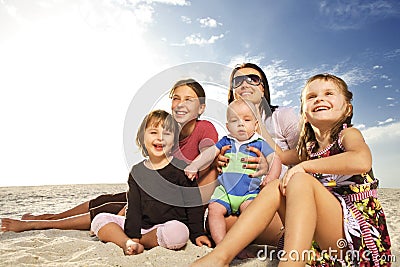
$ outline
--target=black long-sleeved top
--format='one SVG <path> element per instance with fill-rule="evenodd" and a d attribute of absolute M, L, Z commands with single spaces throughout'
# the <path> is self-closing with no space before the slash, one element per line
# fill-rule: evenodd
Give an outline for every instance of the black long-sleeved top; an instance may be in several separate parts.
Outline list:
<path fill-rule="evenodd" d="M 185 175 L 183 170 L 187 164 L 180 160 L 174 158 L 168 165 L 161 169 L 157 170 L 153 170 L 149 169 L 144 165 L 144 161 L 134 165 L 130 173 L 128 181 L 129 189 L 127 193 L 128 205 L 125 223 L 124 230 L 128 237 L 133 238 L 141 238 L 141 228 L 148 229 L 157 224 L 164 223 L 171 220 L 178 220 L 188 226 L 190 233 L 190 239 L 194 244 L 196 238 L 204 234 L 203 227 L 203 210 L 200 193 L 196 181 L 190 181 Z"/>

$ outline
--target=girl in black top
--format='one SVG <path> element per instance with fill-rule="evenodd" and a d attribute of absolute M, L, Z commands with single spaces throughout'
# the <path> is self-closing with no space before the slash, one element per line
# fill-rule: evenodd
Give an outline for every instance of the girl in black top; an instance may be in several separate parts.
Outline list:
<path fill-rule="evenodd" d="M 138 131 L 136 141 L 143 154 L 147 159 L 135 165 L 130 173 L 128 182 L 129 188 L 127 195 L 128 205 L 125 217 L 107 213 L 101 213 L 94 218 L 91 228 L 102 241 L 115 243 L 123 249 L 125 254 L 131 255 L 142 253 L 144 248 L 151 248 L 157 246 L 161 246 L 171 249 L 181 249 L 189 239 L 199 246 L 204 245 L 211 246 L 211 242 L 203 232 L 203 210 L 201 198 L 196 181 L 189 181 L 183 171 L 187 163 L 171 157 L 171 151 L 177 142 L 179 127 L 169 113 L 161 110 L 155 110 L 145 117 Z"/>

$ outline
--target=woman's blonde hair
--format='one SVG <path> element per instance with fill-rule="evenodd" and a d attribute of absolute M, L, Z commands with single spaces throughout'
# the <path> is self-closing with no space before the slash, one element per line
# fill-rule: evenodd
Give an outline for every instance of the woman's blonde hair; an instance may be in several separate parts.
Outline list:
<path fill-rule="evenodd" d="M 336 122 L 331 131 L 330 137 L 332 142 L 338 138 L 339 134 L 343 128 L 343 124 L 347 124 L 348 128 L 352 126 L 351 121 L 353 114 L 353 110 L 351 102 L 353 96 L 352 92 L 348 90 L 348 87 L 344 80 L 334 75 L 325 73 L 323 74 L 318 74 L 308 79 L 302 91 L 300 99 L 301 104 L 300 111 L 301 115 L 300 128 L 301 130 L 297 147 L 298 155 L 300 160 L 305 160 L 309 159 L 308 150 L 309 145 L 316 140 L 314 131 L 312 128 L 310 123 L 304 121 L 304 112 L 303 108 L 304 102 L 304 93 L 312 81 L 318 80 L 331 81 L 336 85 L 340 92 L 344 96 L 346 101 L 348 105 L 348 110 L 345 114 L 345 116 Z M 318 150 L 318 144 L 316 143 L 314 148 Z"/>
<path fill-rule="evenodd" d="M 155 110 L 146 115 L 141 124 L 138 130 L 136 138 L 136 143 L 138 147 L 139 147 L 141 151 L 143 156 L 148 156 L 148 152 L 144 144 L 144 134 L 146 129 L 151 126 L 157 127 L 161 124 L 164 129 L 174 134 L 174 146 L 177 145 L 179 137 L 179 129 L 180 129 L 178 124 L 169 113 L 163 110 Z"/>

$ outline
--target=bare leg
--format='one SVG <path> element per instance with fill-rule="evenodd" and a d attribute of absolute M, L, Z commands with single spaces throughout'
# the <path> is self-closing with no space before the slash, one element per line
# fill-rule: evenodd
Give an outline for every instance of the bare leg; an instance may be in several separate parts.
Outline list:
<path fill-rule="evenodd" d="M 250 250 L 246 247 L 236 256 L 237 258 L 242 259 L 253 258 L 257 256 Z M 240 211 L 242 214 L 247 207 L 252 201 L 253 200 L 248 200 L 244 202 L 240 205 Z"/>
<path fill-rule="evenodd" d="M 227 266 L 239 252 L 243 249 L 259 235 L 262 233 L 272 220 L 278 210 L 284 209 L 282 198 L 279 188 L 279 181 L 277 180 L 271 182 L 261 190 L 260 194 L 258 195 L 238 219 L 237 223 L 234 224 L 220 244 L 209 254 L 195 262 L 192 266 Z"/>
<path fill-rule="evenodd" d="M 140 243 L 143 244 L 146 249 L 150 249 L 155 247 L 158 246 L 159 246 L 157 239 L 157 229 L 153 229 L 153 230 L 141 236 L 143 237 L 140 239 Z"/>
<path fill-rule="evenodd" d="M 308 251 L 313 238 L 317 241 L 322 249 L 326 249 L 330 248 L 338 250 L 337 243 L 339 239 L 344 237 L 343 226 L 342 209 L 339 202 L 321 183 L 311 176 L 303 173 L 294 175 L 287 186 L 286 193 L 285 244 L 283 249 L 287 252 L 294 250 L 300 254 L 299 260 L 291 260 L 291 257 L 287 257 L 288 261 L 284 262 L 282 261 L 279 266 L 304 266 L 306 261 L 302 259 L 301 254 L 304 251 Z"/>
<path fill-rule="evenodd" d="M 69 230 L 89 230 L 91 222 L 90 215 L 89 213 L 79 215 L 62 219 L 54 220 L 17 220 L 6 218 L 1 219 L 2 223 L 1 231 L 5 232 L 7 231 L 20 232 L 30 230 L 56 229 Z"/>
<path fill-rule="evenodd" d="M 271 222 L 265 229 L 253 242 L 253 243 L 258 244 L 265 245 L 277 246 L 280 239 L 283 233 L 283 226 L 282 222 L 278 213 L 277 212 Z M 226 226 L 228 232 L 230 229 L 237 220 L 239 216 L 227 216 L 229 217 L 225 217 Z"/>
<path fill-rule="evenodd" d="M 216 202 L 211 202 L 208 207 L 209 211 L 209 215 L 208 216 L 211 235 L 215 243 L 218 244 L 220 243 L 226 234 L 226 225 L 224 216 L 227 212 L 226 208 L 221 204 Z"/>
<path fill-rule="evenodd" d="M 129 255 L 141 254 L 144 250 L 144 246 L 141 244 L 131 239 L 125 234 L 123 229 L 116 223 L 111 222 L 101 227 L 97 234 L 100 240 L 107 242 L 111 242 L 117 245 L 124 250 L 124 254 Z"/>
<path fill-rule="evenodd" d="M 202 199 L 202 204 L 207 204 L 209 201 L 214 191 L 214 190 L 218 184 L 217 180 L 218 172 L 216 168 L 212 167 L 209 168 L 211 169 L 205 170 L 200 172 L 200 178 L 197 180 Z"/>
<path fill-rule="evenodd" d="M 90 212 L 89 211 L 89 201 L 87 201 L 73 208 L 63 212 L 54 214 L 47 214 L 33 215 L 29 213 L 25 214 L 20 218 L 23 220 L 56 220 L 74 216 L 86 213 Z"/>

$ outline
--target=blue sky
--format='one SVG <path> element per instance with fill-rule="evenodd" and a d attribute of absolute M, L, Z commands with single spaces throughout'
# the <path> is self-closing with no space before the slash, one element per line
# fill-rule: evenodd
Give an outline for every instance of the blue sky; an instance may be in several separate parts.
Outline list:
<path fill-rule="evenodd" d="M 0 135 L 0 186 L 84 183 L 124 183 L 127 179 L 128 168 L 124 157 L 123 132 L 126 113 L 135 94 L 151 78 L 165 70 L 181 64 L 201 61 L 212 62 L 231 67 L 238 63 L 253 62 L 261 65 L 269 78 L 273 104 L 298 107 L 299 93 L 307 78 L 319 72 L 330 72 L 343 78 L 354 93 L 354 123 L 362 132 L 373 153 L 374 170 L 383 187 L 400 187 L 397 177 L 400 141 L 399 103 L 400 95 L 399 69 L 400 65 L 400 2 L 379 0 L 323 1 L 303 1 L 159 0 L 153 1 L 123 0 L 40 0 L 36 1 L 0 0 L 0 113 L 1 130 Z M 165 84 L 167 91 L 171 84 Z"/>

